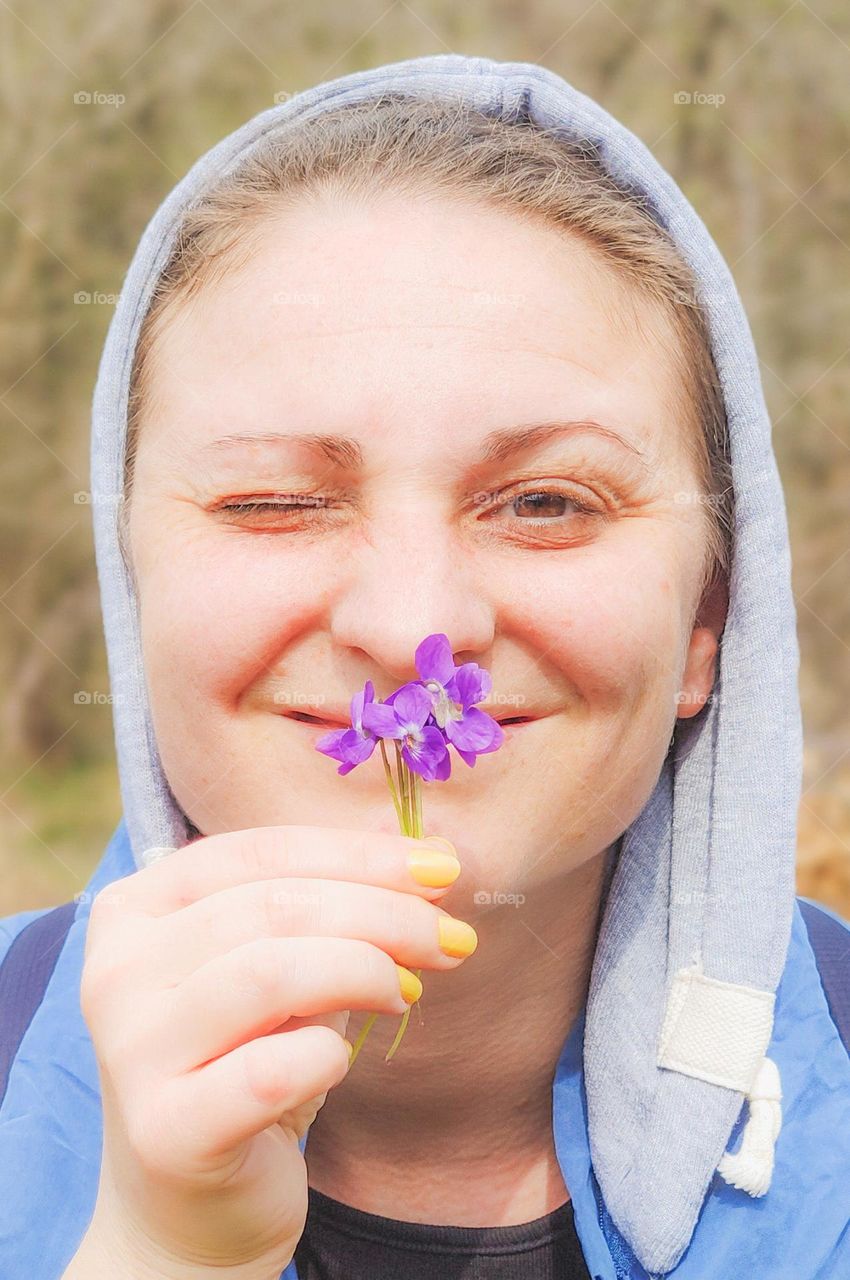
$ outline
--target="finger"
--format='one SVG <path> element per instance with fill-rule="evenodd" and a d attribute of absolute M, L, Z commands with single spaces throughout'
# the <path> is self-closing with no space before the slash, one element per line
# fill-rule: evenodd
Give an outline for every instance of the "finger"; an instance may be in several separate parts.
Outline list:
<path fill-rule="evenodd" d="M 252 1040 L 186 1074 L 172 1078 L 163 1086 L 158 1103 L 157 1132 L 169 1149 L 169 1161 L 175 1168 L 214 1169 L 222 1157 L 290 1112 L 329 1091 L 346 1077 L 350 1060 L 344 1040 L 333 1030 L 323 1025 L 308 1025 L 283 1034 L 271 1035 Z"/>
<path fill-rule="evenodd" d="M 288 1032 L 304 1026 L 325 1026 L 330 1028 L 343 1038 L 347 1036 L 347 1030 L 350 1017 L 350 1010 L 335 1010 L 327 1013 L 301 1017 L 290 1017 L 285 1021 L 264 1034 L 272 1035 L 284 1030 Z"/>
<path fill-rule="evenodd" d="M 157 998 L 161 1065 L 167 1075 L 191 1070 L 247 1041 L 277 1029 L 285 1035 L 287 1018 L 319 1015 L 340 1010 L 364 1009 L 395 1015 L 406 1013 L 410 1003 L 402 994 L 399 967 L 384 951 L 366 942 L 329 937 L 266 938 L 243 945 L 208 962 L 171 991 L 161 992 Z M 410 974 L 417 993 L 422 985 Z"/>
<path fill-rule="evenodd" d="M 154 982 L 173 987 L 216 956 L 263 937 L 330 936 L 357 939 L 375 944 L 405 966 L 454 969 L 465 958 L 458 943 L 458 933 L 467 932 L 471 950 L 477 944 L 474 930 L 439 907 L 416 896 L 383 887 L 350 882 L 293 877 L 250 882 L 222 890 L 153 922 L 148 944 L 154 953 L 147 975 Z M 455 946 L 439 924 L 442 917 L 449 923 L 443 929 L 453 929 Z"/>
<path fill-rule="evenodd" d="M 431 844 L 404 835 L 338 828 L 291 825 L 253 828 L 201 838 L 133 874 L 122 882 L 128 909 L 152 916 L 166 915 L 213 893 L 244 882 L 291 876 L 305 876 L 375 884 L 432 899 L 444 893 L 460 874 L 460 864 L 446 853 L 445 842 Z M 425 854 L 432 871 L 422 862 Z"/>

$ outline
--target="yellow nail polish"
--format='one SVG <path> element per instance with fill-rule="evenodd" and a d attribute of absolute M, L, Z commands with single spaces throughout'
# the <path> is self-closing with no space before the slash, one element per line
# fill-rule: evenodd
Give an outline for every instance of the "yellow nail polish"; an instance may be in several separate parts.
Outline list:
<path fill-rule="evenodd" d="M 354 1048 L 353 1044 L 346 1038 L 343 1038 L 345 1044 L 347 1049 L 350 1063 Z"/>
<path fill-rule="evenodd" d="M 411 1004 L 420 998 L 423 990 L 423 985 L 420 979 L 411 971 L 400 964 L 396 964 L 402 995 L 405 1001 Z"/>
<path fill-rule="evenodd" d="M 459 857 L 455 846 L 448 838 L 434 834 L 430 834 L 422 837 L 423 841 L 441 846 L 448 853 L 455 858 Z"/>
<path fill-rule="evenodd" d="M 449 916 L 439 916 L 439 947 L 445 954 L 455 957 L 466 957 L 474 952 L 478 944 L 478 937 L 473 927 L 467 923 Z"/>
<path fill-rule="evenodd" d="M 436 849 L 432 851 L 420 848 L 410 853 L 408 863 L 411 874 L 418 884 L 429 887 L 444 887 L 453 883 L 461 873 L 461 863 L 454 857 Z"/>

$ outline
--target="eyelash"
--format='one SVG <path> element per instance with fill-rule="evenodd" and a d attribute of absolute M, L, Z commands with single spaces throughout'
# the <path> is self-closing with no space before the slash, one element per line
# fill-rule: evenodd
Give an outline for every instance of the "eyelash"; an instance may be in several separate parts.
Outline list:
<path fill-rule="evenodd" d="M 525 499 L 544 496 L 549 497 L 562 498 L 573 505 L 575 509 L 574 514 L 582 516 L 599 515 L 603 513 L 576 496 L 574 492 L 555 487 L 538 487 L 517 492 L 511 495 L 506 491 L 494 495 L 494 500 L 491 506 L 497 511 Z M 534 527 L 545 527 L 549 522 L 544 516 L 539 523 L 523 519 L 520 523 Z"/>
<path fill-rule="evenodd" d="M 561 498 L 572 504 L 574 510 L 571 514 L 582 519 L 593 516 L 600 517 L 606 513 L 590 505 L 572 492 L 555 486 L 533 488 L 517 492 L 510 496 L 508 491 L 501 491 L 494 494 L 490 509 L 485 518 L 489 519 L 500 510 L 524 499 L 543 496 Z M 318 504 L 312 506 L 309 500 L 310 495 L 305 495 L 305 502 L 277 502 L 265 500 L 257 502 L 242 501 L 223 504 L 217 508 L 218 512 L 238 516 L 258 515 L 267 512 L 277 512 L 288 516 L 300 510 L 314 511 L 321 515 L 326 509 L 324 501 L 320 499 Z M 555 521 L 544 517 L 539 520 L 519 520 L 519 524 L 533 529 L 555 528 Z"/>
<path fill-rule="evenodd" d="M 224 504 L 216 509 L 219 511 L 238 514 L 243 514 L 264 511 L 285 511 L 301 509 L 314 510 L 322 510 L 321 504 L 312 507 L 307 503 L 294 503 L 263 501 L 259 502 L 241 502 Z"/>

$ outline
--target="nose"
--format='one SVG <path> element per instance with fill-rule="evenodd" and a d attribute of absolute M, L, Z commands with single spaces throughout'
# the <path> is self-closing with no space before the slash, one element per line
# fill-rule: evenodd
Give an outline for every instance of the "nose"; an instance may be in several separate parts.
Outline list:
<path fill-rule="evenodd" d="M 385 696 L 399 683 L 419 678 L 414 662 L 415 649 L 428 635 L 440 632 L 447 634 L 456 664 L 474 660 L 484 665 L 494 639 L 494 612 L 449 526 L 423 507 L 408 507 L 401 516 L 372 530 L 372 536 L 354 552 L 350 572 L 345 576 L 331 611 L 332 640 L 343 649 L 362 651 L 372 672 L 378 698 Z M 380 672 L 386 673 L 388 688 L 379 688 Z"/>

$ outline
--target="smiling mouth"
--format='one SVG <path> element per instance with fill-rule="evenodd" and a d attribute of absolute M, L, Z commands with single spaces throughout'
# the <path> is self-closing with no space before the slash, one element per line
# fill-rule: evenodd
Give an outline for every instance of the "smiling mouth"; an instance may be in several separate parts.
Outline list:
<path fill-rule="evenodd" d="M 308 713 L 297 711 L 286 711 L 281 713 L 283 717 L 305 723 L 322 727 L 337 728 L 348 728 L 352 727 L 349 722 L 344 723 L 335 719 L 319 717 Z"/>
<path fill-rule="evenodd" d="M 351 728 L 350 722 L 343 722 L 335 719 L 321 717 L 308 713 L 294 710 L 279 713 L 285 718 L 315 726 L 329 729 L 338 728 Z M 512 727 L 533 722 L 539 717 L 525 716 L 507 717 L 497 721 L 502 727 Z"/>

